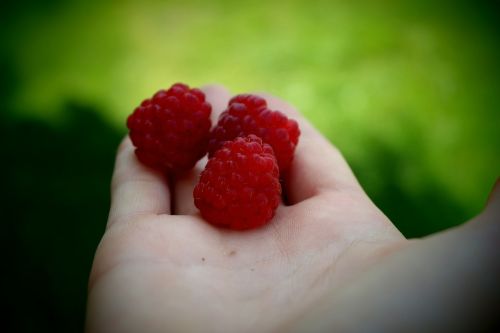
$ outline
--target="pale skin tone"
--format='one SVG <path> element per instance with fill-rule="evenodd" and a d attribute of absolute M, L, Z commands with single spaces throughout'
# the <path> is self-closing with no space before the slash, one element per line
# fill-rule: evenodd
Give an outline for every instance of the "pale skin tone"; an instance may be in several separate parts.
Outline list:
<path fill-rule="evenodd" d="M 272 96 L 262 94 L 272 109 L 280 110 L 298 121 L 302 132 L 291 169 L 285 180 L 288 203 L 279 207 L 273 220 L 263 228 L 242 232 L 219 229 L 207 224 L 193 205 L 192 191 L 206 160 L 201 160 L 192 172 L 169 185 L 164 175 L 140 164 L 134 154 L 130 140 L 125 138 L 118 151 L 112 183 L 112 203 L 106 230 L 97 250 L 90 278 L 86 328 L 87 332 L 446 332 L 469 332 L 489 329 L 500 306 L 500 187 L 497 183 L 483 212 L 462 226 L 420 239 L 407 240 L 366 195 L 339 151 L 288 104 Z M 213 121 L 224 109 L 231 94 L 222 86 L 208 86 L 203 89 L 213 106 Z"/>

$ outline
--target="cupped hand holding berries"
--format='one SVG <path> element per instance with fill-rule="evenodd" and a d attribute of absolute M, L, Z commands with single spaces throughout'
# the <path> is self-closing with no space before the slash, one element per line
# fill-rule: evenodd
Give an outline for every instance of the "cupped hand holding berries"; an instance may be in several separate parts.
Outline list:
<path fill-rule="evenodd" d="M 500 261 L 498 257 L 500 190 L 494 192 L 485 211 L 464 226 L 419 240 L 406 240 L 365 194 L 341 154 L 312 126 L 289 105 L 272 96 L 262 94 L 271 110 L 279 110 L 298 121 L 302 134 L 293 161 L 285 175 L 283 190 L 289 205 L 279 204 L 272 220 L 259 228 L 242 232 L 217 227 L 205 222 L 193 202 L 193 192 L 207 159 L 200 160 L 191 171 L 178 175 L 175 181 L 169 184 L 164 173 L 139 163 L 129 138 L 124 140 L 118 152 L 112 184 L 112 205 L 105 234 L 98 248 L 90 278 L 87 317 L 87 332 L 396 332 L 407 331 L 444 332 L 459 328 L 467 332 L 468 325 L 477 328 L 488 323 L 489 316 L 498 304 L 497 282 L 500 278 Z M 226 109 L 231 95 L 221 86 L 210 86 L 203 89 L 212 108 L 212 123 L 216 123 L 219 114 Z M 457 301 L 456 295 L 468 302 Z"/>

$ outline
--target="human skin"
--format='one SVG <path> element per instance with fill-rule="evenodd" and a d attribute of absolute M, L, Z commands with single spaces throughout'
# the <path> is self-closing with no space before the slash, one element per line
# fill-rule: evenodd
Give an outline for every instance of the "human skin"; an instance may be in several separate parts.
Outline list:
<path fill-rule="evenodd" d="M 261 93 L 272 109 L 280 110 L 298 121 L 302 132 L 294 161 L 285 181 L 287 204 L 280 205 L 273 220 L 263 228 L 242 232 L 216 228 L 203 221 L 193 204 L 192 191 L 206 160 L 201 160 L 193 171 L 169 184 L 166 176 L 139 163 L 134 154 L 130 140 L 125 138 L 118 151 L 112 183 L 112 203 L 106 230 L 97 250 L 90 276 L 86 325 L 86 332 L 444 332 L 475 332 L 492 328 L 496 309 L 500 308 L 500 186 L 498 181 L 483 212 L 464 225 L 420 239 L 407 240 L 366 195 L 339 151 L 291 106 L 275 97 Z M 217 119 L 231 95 L 223 86 L 208 86 L 203 89 L 213 106 L 213 120 Z"/>

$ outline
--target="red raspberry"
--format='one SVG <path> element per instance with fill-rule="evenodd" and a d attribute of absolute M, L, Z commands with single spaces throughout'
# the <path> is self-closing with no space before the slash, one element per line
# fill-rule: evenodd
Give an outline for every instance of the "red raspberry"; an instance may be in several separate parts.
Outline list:
<path fill-rule="evenodd" d="M 246 137 L 239 137 L 232 141 L 226 142 L 207 163 L 205 170 L 201 173 L 199 182 L 196 186 L 193 193 L 195 205 L 200 210 L 201 214 L 209 223 L 219 226 L 239 230 L 254 228 L 265 224 L 272 218 L 281 198 L 281 189 L 278 166 L 271 147 L 253 134 Z"/>
<path fill-rule="evenodd" d="M 237 137 L 253 134 L 261 137 L 264 142 L 272 146 L 277 159 L 280 171 L 285 171 L 290 166 L 300 133 L 298 125 L 296 121 L 288 118 L 279 111 L 272 111 L 267 108 L 267 104 L 265 100 L 257 96 L 248 94 L 235 96 L 229 102 L 228 107 L 220 116 L 217 124 L 211 132 L 208 149 L 210 157 L 221 147 L 224 142 L 231 140 Z"/>
<path fill-rule="evenodd" d="M 136 148 L 135 153 L 141 162 L 152 167 L 174 173 L 180 173 L 191 169 L 194 165 L 206 152 L 211 124 L 210 117 L 211 105 L 206 102 L 204 93 L 198 89 L 191 89 L 185 84 L 178 83 L 166 90 L 160 90 L 150 99 L 144 100 L 127 119 L 127 126 L 130 130 L 130 137 Z"/>

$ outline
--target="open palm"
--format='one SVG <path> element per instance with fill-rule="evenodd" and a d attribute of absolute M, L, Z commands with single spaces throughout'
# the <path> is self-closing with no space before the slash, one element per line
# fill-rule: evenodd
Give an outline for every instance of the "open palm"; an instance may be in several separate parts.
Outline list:
<path fill-rule="evenodd" d="M 419 241 L 407 241 L 364 193 L 341 154 L 289 105 L 271 96 L 264 95 L 271 109 L 281 110 L 298 121 L 302 132 L 294 162 L 285 182 L 288 205 L 282 204 L 269 224 L 259 229 L 241 232 L 215 228 L 202 219 L 193 204 L 192 191 L 205 161 L 200 161 L 194 171 L 170 185 L 163 175 L 140 164 L 135 157 L 130 140 L 126 138 L 119 149 L 112 186 L 113 199 L 107 229 L 97 251 L 90 279 L 87 330 L 93 332 L 258 332 L 354 330 L 364 325 L 355 319 L 375 317 L 372 322 L 390 331 L 391 326 L 380 315 L 384 311 L 412 311 L 412 304 L 405 310 L 388 301 L 378 305 L 381 309 L 372 309 L 380 300 L 380 293 L 399 287 L 402 291 L 393 298 L 394 303 L 402 297 L 417 297 L 422 290 L 418 284 L 403 285 L 435 273 L 441 256 L 445 257 L 450 248 L 466 236 L 469 243 L 473 241 L 487 245 L 484 251 L 484 263 L 476 267 L 469 279 L 481 279 L 485 269 L 498 278 L 499 266 L 491 252 L 497 238 L 482 231 L 475 239 L 470 232 L 454 232 Z M 230 96 L 223 87 L 211 86 L 203 89 L 214 108 L 214 119 L 223 110 Z M 467 227 L 474 231 L 486 229 L 499 231 L 491 211 L 483 221 Z M 492 292 L 490 288 L 469 291 L 472 296 Z M 417 268 L 415 260 L 425 260 L 430 266 Z M 461 261 L 456 264 L 458 270 L 465 264 Z"/>

